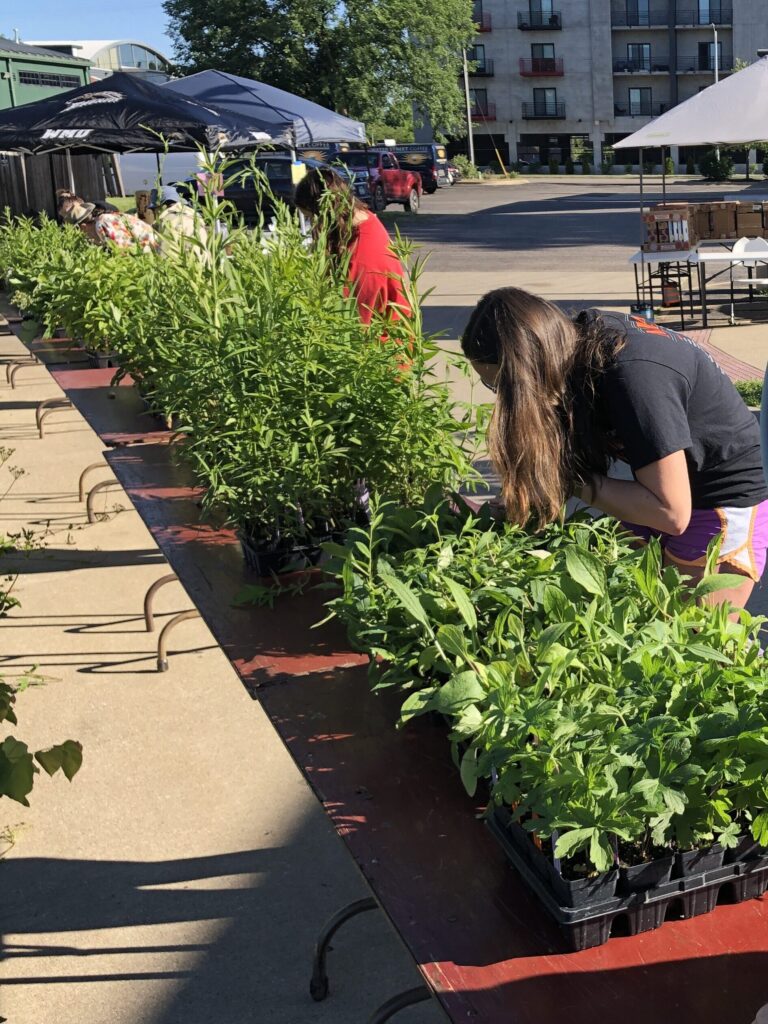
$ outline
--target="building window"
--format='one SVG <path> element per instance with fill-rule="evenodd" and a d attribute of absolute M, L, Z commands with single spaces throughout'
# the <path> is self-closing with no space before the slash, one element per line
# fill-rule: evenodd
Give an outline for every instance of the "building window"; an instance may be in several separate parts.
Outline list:
<path fill-rule="evenodd" d="M 650 88 L 631 88 L 628 90 L 629 108 L 629 116 L 647 115 L 651 114 L 652 92 Z"/>
<path fill-rule="evenodd" d="M 557 88 L 533 88 L 534 112 L 537 116 L 553 117 L 557 116 Z"/>
<path fill-rule="evenodd" d="M 717 62 L 717 68 L 721 71 L 723 67 L 722 54 L 722 44 L 719 40 L 716 49 L 713 41 L 708 42 L 700 42 L 698 45 L 698 66 L 699 70 L 708 71 L 714 71 Z"/>
<path fill-rule="evenodd" d="M 475 44 L 468 50 L 467 55 L 469 61 L 476 63 L 482 68 L 485 64 L 485 46 L 481 44 Z"/>
<path fill-rule="evenodd" d="M 535 15 L 550 16 L 553 14 L 553 0 L 530 0 L 530 13 Z"/>
<path fill-rule="evenodd" d="M 487 114 L 488 110 L 488 95 L 486 89 L 469 89 L 470 99 L 470 103 L 472 111 L 479 115 Z"/>
<path fill-rule="evenodd" d="M 82 78 L 76 75 L 72 75 L 52 73 L 23 71 L 18 71 L 18 77 L 19 83 L 23 85 L 59 88 L 65 89 L 76 88 L 84 83 Z"/>
<path fill-rule="evenodd" d="M 627 0 L 627 9 L 628 23 L 631 25 L 650 25 L 650 10 L 649 8 L 650 0 Z"/>
<path fill-rule="evenodd" d="M 641 44 L 627 44 L 627 57 L 630 70 L 650 70 L 651 66 L 651 46 L 647 43 Z"/>

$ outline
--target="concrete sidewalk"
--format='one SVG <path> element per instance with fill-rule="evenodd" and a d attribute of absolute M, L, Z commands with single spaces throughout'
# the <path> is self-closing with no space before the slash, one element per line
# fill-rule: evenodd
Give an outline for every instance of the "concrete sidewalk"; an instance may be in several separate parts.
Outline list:
<path fill-rule="evenodd" d="M 75 410 L 59 412 L 46 423 L 46 439 L 39 441 L 33 423 L 36 402 L 62 394 L 41 365 L 21 370 L 15 391 L 0 383 L 0 445 L 16 449 L 10 463 L 26 471 L 0 505 L 0 531 L 34 530 L 46 546 L 20 563 L 19 608 L 0 621 L 0 665 L 9 678 L 35 665 L 44 682 L 18 697 L 19 736 L 37 748 L 72 736 L 84 744 L 84 765 L 74 782 L 40 777 L 28 809 L 4 799 L 0 804 L 0 827 L 10 826 L 17 842 L 0 865 L 2 952 L 0 1014 L 12 1024 L 267 1024 L 361 1024 L 387 997 L 418 984 L 421 976 L 382 913 L 357 917 L 337 938 L 329 961 L 332 995 L 317 1005 L 308 994 L 310 959 L 316 935 L 328 917 L 346 902 L 370 894 L 356 867 L 258 703 L 252 701 L 201 619 L 181 624 L 173 638 L 169 673 L 155 673 L 155 635 L 144 632 L 141 610 L 145 589 L 169 568 L 119 484 L 100 497 L 100 521 L 89 527 L 76 493 L 78 473 L 101 456 L 102 444 Z M 158 595 L 159 625 L 191 603 L 176 583 Z M 447 1018 L 434 1003 L 399 1014 L 403 1024 L 434 1024 Z M 0 337 L 0 359 L 25 350 L 14 337 Z M 107 468 L 90 482 L 112 476 Z"/>

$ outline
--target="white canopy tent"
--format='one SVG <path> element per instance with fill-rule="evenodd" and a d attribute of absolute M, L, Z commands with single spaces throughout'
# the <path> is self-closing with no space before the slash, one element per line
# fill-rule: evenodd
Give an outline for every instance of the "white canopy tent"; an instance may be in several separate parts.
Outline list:
<path fill-rule="evenodd" d="M 645 125 L 636 132 L 614 145 L 614 149 L 678 146 L 743 144 L 768 139 L 768 55 L 762 55 L 760 59 L 746 68 L 711 86 Z M 765 474 L 768 481 L 768 366 L 764 378 L 762 406 L 760 420 L 763 463 Z M 642 174 L 641 170 L 641 210 L 642 206 Z"/>
<path fill-rule="evenodd" d="M 748 67 L 709 87 L 653 120 L 628 137 L 614 144 L 613 149 L 679 146 L 743 144 L 768 138 L 768 56 L 764 56 Z"/>

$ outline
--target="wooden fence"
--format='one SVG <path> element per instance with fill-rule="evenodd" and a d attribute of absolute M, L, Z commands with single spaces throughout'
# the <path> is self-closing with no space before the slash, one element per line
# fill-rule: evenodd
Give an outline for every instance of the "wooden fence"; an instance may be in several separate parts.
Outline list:
<path fill-rule="evenodd" d="M 68 157 L 64 152 L 37 156 L 25 156 L 9 153 L 0 153 L 0 210 L 8 206 L 15 215 L 27 214 L 33 215 L 43 211 L 53 218 L 56 213 L 55 192 L 57 188 L 71 188 L 70 163 L 75 193 L 91 201 L 122 194 L 120 182 L 115 170 L 115 162 L 109 154 L 93 154 Z"/>

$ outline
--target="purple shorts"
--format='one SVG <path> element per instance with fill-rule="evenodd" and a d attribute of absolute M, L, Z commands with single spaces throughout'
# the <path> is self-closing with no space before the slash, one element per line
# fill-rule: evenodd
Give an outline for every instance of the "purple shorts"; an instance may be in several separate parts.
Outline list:
<path fill-rule="evenodd" d="M 748 577 L 759 583 L 765 568 L 768 549 L 768 500 L 756 506 L 745 508 L 726 507 L 707 510 L 694 509 L 687 529 L 679 536 L 673 536 L 651 528 L 628 523 L 622 524 L 631 532 L 644 541 L 657 537 L 670 561 L 682 566 L 705 566 L 708 544 L 719 535 L 723 537 L 717 564 Z"/>

